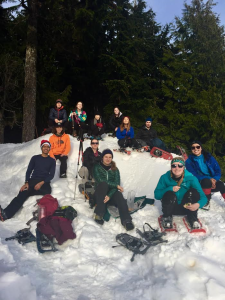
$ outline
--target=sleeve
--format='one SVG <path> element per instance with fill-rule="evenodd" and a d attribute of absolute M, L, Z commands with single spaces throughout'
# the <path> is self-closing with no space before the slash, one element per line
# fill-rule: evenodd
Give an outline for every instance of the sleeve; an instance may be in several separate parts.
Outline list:
<path fill-rule="evenodd" d="M 83 158 L 83 165 L 89 169 L 87 170 L 90 170 L 92 165 L 92 164 L 89 153 L 89 148 L 88 148 L 84 151 Z"/>
<path fill-rule="evenodd" d="M 97 185 L 98 183 L 102 182 L 107 181 L 105 177 L 103 176 L 101 176 L 101 174 L 100 170 L 101 166 L 99 164 L 95 164 L 97 165 L 94 165 L 93 172 L 93 176 Z"/>
<path fill-rule="evenodd" d="M 112 115 L 109 120 L 109 124 L 112 129 L 115 129 L 115 127 L 113 123 L 113 117 L 115 116 Z"/>
<path fill-rule="evenodd" d="M 55 120 L 54 109 L 55 108 L 51 108 L 50 111 L 49 115 L 49 119 L 53 121 Z"/>
<path fill-rule="evenodd" d="M 117 191 L 117 188 L 113 188 L 112 190 L 111 188 L 107 194 L 109 198 L 111 198 L 113 194 Z"/>
<path fill-rule="evenodd" d="M 63 109 L 63 112 L 62 121 L 65 122 L 67 121 L 67 113 L 65 109 Z"/>
<path fill-rule="evenodd" d="M 206 176 L 198 174 L 197 171 L 197 169 L 195 168 L 193 163 L 190 158 L 188 158 L 185 163 L 186 169 L 196 177 L 199 181 L 206 177 Z"/>
<path fill-rule="evenodd" d="M 117 139 L 122 139 L 123 137 L 121 133 L 121 131 L 119 127 L 116 132 L 116 135 Z"/>
<path fill-rule="evenodd" d="M 154 196 L 156 200 L 161 200 L 164 194 L 168 191 L 173 191 L 173 187 L 172 185 L 170 186 L 166 185 L 166 183 L 164 177 L 165 174 L 161 176 L 158 183 L 156 188 L 154 192 Z"/>
<path fill-rule="evenodd" d="M 153 129 L 152 139 L 153 138 L 157 138 L 157 133 L 155 129 Z"/>
<path fill-rule="evenodd" d="M 212 165 L 214 172 L 213 178 L 216 180 L 219 180 L 221 177 L 221 169 L 216 159 L 212 156 L 211 158 L 212 162 Z"/>
<path fill-rule="evenodd" d="M 48 183 L 49 182 L 54 178 L 55 171 L 56 165 L 56 164 L 55 160 L 51 158 L 51 161 L 49 169 L 49 175 L 45 178 L 44 182 Z"/>
<path fill-rule="evenodd" d="M 110 188 L 116 188 L 117 190 L 117 186 L 120 185 L 120 174 L 118 169 L 114 170 L 116 171 L 112 171 L 110 172 L 114 172 L 114 180 L 110 181 L 108 179 L 108 184 Z"/>
<path fill-rule="evenodd" d="M 68 155 L 70 151 L 71 148 L 70 139 L 69 135 L 67 133 L 66 138 L 66 145 L 65 149 L 63 153 L 64 155 Z"/>
<path fill-rule="evenodd" d="M 72 114 L 72 110 L 69 115 L 68 120 L 69 121 L 71 122 L 72 120 L 71 116 Z"/>
<path fill-rule="evenodd" d="M 137 133 L 135 138 L 137 139 L 141 139 L 142 137 L 142 129 L 139 129 L 138 133 Z"/>
<path fill-rule="evenodd" d="M 51 137 L 53 137 L 52 135 L 49 139 L 49 141 L 51 145 L 51 147 L 49 152 L 49 156 L 53 158 L 54 160 L 55 157 L 53 153 L 54 145 L 54 139 Z"/>
<path fill-rule="evenodd" d="M 193 181 L 192 185 L 194 189 L 195 188 L 198 191 L 200 196 L 200 200 L 196 203 L 199 203 L 200 206 L 198 207 L 201 208 L 207 203 L 207 198 L 203 191 L 201 186 L 197 178 L 193 176 Z"/>
<path fill-rule="evenodd" d="M 27 169 L 25 177 L 25 181 L 29 181 L 30 177 L 31 174 L 34 168 L 35 164 L 35 156 L 33 156 L 30 161 Z"/>
<path fill-rule="evenodd" d="M 85 122 L 87 118 L 87 115 L 85 111 L 82 111 L 82 115 L 80 117 L 79 115 L 79 119 L 81 122 Z"/>
<path fill-rule="evenodd" d="M 134 130 L 132 126 L 130 129 L 130 138 L 134 138 Z"/>

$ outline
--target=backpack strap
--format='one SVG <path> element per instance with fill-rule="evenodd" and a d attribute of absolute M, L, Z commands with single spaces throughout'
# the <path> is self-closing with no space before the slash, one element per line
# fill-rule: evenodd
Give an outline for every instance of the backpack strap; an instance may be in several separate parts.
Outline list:
<path fill-rule="evenodd" d="M 33 216 L 26 224 L 27 226 L 31 226 L 29 225 L 34 221 L 38 221 L 38 210 L 37 210 L 33 212 Z"/>

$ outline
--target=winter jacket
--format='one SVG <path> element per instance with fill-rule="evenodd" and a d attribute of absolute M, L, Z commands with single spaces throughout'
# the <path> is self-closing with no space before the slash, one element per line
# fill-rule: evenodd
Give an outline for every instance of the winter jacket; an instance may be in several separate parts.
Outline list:
<path fill-rule="evenodd" d="M 205 178 L 209 178 L 209 176 L 202 174 L 198 162 L 194 160 L 195 155 L 191 154 L 188 158 L 185 163 L 187 170 L 192 173 L 195 177 L 197 177 L 199 181 L 200 181 Z M 219 165 L 215 158 L 210 154 L 208 152 L 208 156 L 206 161 L 205 162 L 211 175 L 210 179 L 211 178 L 215 178 L 213 179 L 218 180 L 221 178 L 221 170 Z"/>
<path fill-rule="evenodd" d="M 141 127 L 135 137 L 136 139 L 140 139 L 144 141 L 148 144 L 149 144 L 150 140 L 155 139 L 153 138 L 157 138 L 157 134 L 156 130 L 154 130 L 151 126 L 150 129 L 147 129 L 145 125 L 142 127 Z"/>
<path fill-rule="evenodd" d="M 183 200 L 184 195 L 190 188 L 194 188 L 198 191 L 200 195 L 200 199 L 198 202 L 201 208 L 207 203 L 207 199 L 203 191 L 199 182 L 195 176 L 186 170 L 185 170 L 183 182 L 181 184 L 180 189 L 174 194 L 176 195 L 178 204 L 181 204 L 182 198 Z M 161 200 L 164 194 L 168 191 L 173 191 L 173 186 L 177 186 L 177 182 L 173 179 L 171 178 L 171 174 L 169 170 L 168 172 L 161 176 L 154 192 L 155 199 L 160 200 Z"/>
<path fill-rule="evenodd" d="M 103 132 L 105 129 L 105 124 L 101 116 L 100 119 L 97 121 L 95 118 L 91 120 L 90 124 L 90 128 L 91 132 L 95 132 L 98 127 L 99 131 L 102 129 Z"/>
<path fill-rule="evenodd" d="M 86 112 L 82 110 L 80 115 L 78 115 L 78 111 L 76 109 L 75 113 L 76 111 L 76 115 L 74 119 L 77 124 L 79 124 L 81 122 L 85 122 L 87 118 L 87 116 Z M 72 115 L 74 111 L 71 111 L 68 119 L 71 123 L 72 120 Z"/>
<path fill-rule="evenodd" d="M 109 122 L 110 128 L 114 130 L 115 130 L 115 128 L 120 126 L 122 122 L 123 116 L 121 112 L 119 113 L 119 117 L 118 117 L 114 114 L 110 117 Z"/>
<path fill-rule="evenodd" d="M 62 133 L 64 134 L 57 136 L 59 135 L 54 134 L 50 137 L 49 141 L 51 144 L 51 148 L 49 154 L 53 159 L 55 155 L 58 155 L 63 154 L 67 156 L 71 148 L 70 143 L 70 138 L 68 134 Z"/>
<path fill-rule="evenodd" d="M 98 151 L 98 156 L 95 156 L 93 151 L 91 147 L 89 147 L 84 151 L 83 158 L 83 166 L 87 167 L 89 171 L 92 175 L 92 171 L 94 164 L 99 163 L 101 159 L 101 152 Z"/>
<path fill-rule="evenodd" d="M 55 119 L 62 120 L 63 122 L 63 123 L 67 121 L 67 115 L 66 111 L 63 106 L 62 107 L 58 109 L 59 108 L 54 107 L 56 108 L 52 108 L 50 109 L 49 118 L 50 120 L 55 121 Z"/>
<path fill-rule="evenodd" d="M 118 130 L 116 132 L 116 136 L 119 140 L 125 138 L 134 138 L 134 131 L 133 127 L 130 127 L 130 129 L 128 132 L 125 128 L 121 133 L 121 131 L 119 127 Z"/>
<path fill-rule="evenodd" d="M 109 186 L 109 190 L 107 194 L 109 197 L 110 199 L 114 193 L 118 190 L 116 186 L 120 185 L 120 174 L 118 169 L 114 170 L 109 169 L 108 171 L 103 168 L 100 164 L 95 164 L 93 170 L 93 176 L 95 180 L 95 188 L 97 187 L 100 182 L 107 182 L 107 183 Z"/>

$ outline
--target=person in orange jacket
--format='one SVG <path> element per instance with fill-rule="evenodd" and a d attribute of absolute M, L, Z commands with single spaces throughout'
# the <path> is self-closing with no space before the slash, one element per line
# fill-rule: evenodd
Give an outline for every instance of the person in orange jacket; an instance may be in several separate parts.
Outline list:
<path fill-rule="evenodd" d="M 50 156 L 56 160 L 59 159 L 61 163 L 60 170 L 60 178 L 67 178 L 66 172 L 67 170 L 67 164 L 68 154 L 71 148 L 70 143 L 70 138 L 68 134 L 65 134 L 64 130 L 62 126 L 63 125 L 57 125 L 53 130 L 53 134 L 50 138 L 49 140 L 51 144 L 51 149 L 49 153 Z"/>

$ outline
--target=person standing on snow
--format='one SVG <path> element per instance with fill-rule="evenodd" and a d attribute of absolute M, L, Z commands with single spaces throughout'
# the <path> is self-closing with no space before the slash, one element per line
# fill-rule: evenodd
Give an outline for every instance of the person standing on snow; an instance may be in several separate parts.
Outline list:
<path fill-rule="evenodd" d="M 50 141 L 46 140 L 42 140 L 40 146 L 42 151 L 42 155 L 36 155 L 32 157 L 28 166 L 26 173 L 25 180 L 25 184 L 21 188 L 19 193 L 10 203 L 5 209 L 0 208 L 0 218 L 2 222 L 13 217 L 16 213 L 22 206 L 24 203 L 30 196 L 51 194 L 51 189 L 50 182 L 53 178 L 55 173 L 55 168 L 56 164 L 55 160 L 48 155 L 51 147 Z"/>
<path fill-rule="evenodd" d="M 185 169 L 185 160 L 181 157 L 176 157 L 171 160 L 171 170 L 161 176 L 154 192 L 155 200 L 161 200 L 162 204 L 162 208 L 163 216 L 161 221 L 164 228 L 173 228 L 173 215 L 187 215 L 187 219 L 189 223 L 191 228 L 200 228 L 197 216 L 198 209 L 203 207 L 207 203 L 207 199 L 196 177 Z"/>
<path fill-rule="evenodd" d="M 221 176 L 221 170 L 219 165 L 215 158 L 209 153 L 205 151 L 202 147 L 202 143 L 199 141 L 193 141 L 191 145 L 192 154 L 188 158 L 185 163 L 187 170 L 193 174 L 198 179 L 207 198 L 207 203 L 203 209 L 208 210 L 210 209 L 211 192 L 220 192 L 225 200 L 225 188 L 224 183 L 220 180 Z"/>
<path fill-rule="evenodd" d="M 50 109 L 49 118 L 49 126 L 53 128 L 55 126 L 58 124 L 60 124 L 64 127 L 68 126 L 67 125 L 67 115 L 66 111 L 62 105 L 62 101 L 61 99 L 57 99 L 56 102 L 55 107 Z"/>
<path fill-rule="evenodd" d="M 72 128 L 72 133 L 73 137 L 80 136 L 81 132 L 79 131 L 81 130 L 84 132 L 86 128 L 86 126 L 85 122 L 87 118 L 86 112 L 83 109 L 83 102 L 80 101 L 76 103 L 75 110 L 73 110 L 71 111 L 68 119 Z"/>
<path fill-rule="evenodd" d="M 140 146 L 140 147 L 149 146 L 152 148 L 155 147 L 157 147 L 163 150 L 166 150 L 166 147 L 163 141 L 157 137 L 157 133 L 156 130 L 151 127 L 152 123 L 152 119 L 151 117 L 147 117 L 145 121 L 145 125 L 142 126 L 139 130 L 135 137 L 137 142 Z"/>
<path fill-rule="evenodd" d="M 112 115 L 111 116 L 109 120 L 109 125 L 110 129 L 114 130 L 113 131 L 113 137 L 117 136 L 116 135 L 116 133 L 118 129 L 122 122 L 123 116 L 118 107 L 115 107 L 114 110 L 114 114 Z"/>
<path fill-rule="evenodd" d="M 51 148 L 49 153 L 50 157 L 51 157 L 56 160 L 59 159 L 61 163 L 60 168 L 60 178 L 67 178 L 66 172 L 67 170 L 67 163 L 68 155 L 70 151 L 71 148 L 70 143 L 70 138 L 68 134 L 65 134 L 64 130 L 62 126 L 63 125 L 57 125 L 53 130 L 53 134 L 50 138 L 49 141 L 51 145 Z"/>
<path fill-rule="evenodd" d="M 128 116 L 124 116 L 122 122 L 122 123 L 116 132 L 116 137 L 118 138 L 118 142 L 119 146 L 123 149 L 127 147 L 135 147 L 136 149 L 137 145 L 136 141 L 134 138 L 134 130 L 132 126 L 131 128 L 130 120 Z"/>
<path fill-rule="evenodd" d="M 99 164 L 95 164 L 93 170 L 93 176 L 95 180 L 95 185 L 94 202 L 97 204 L 95 208 L 95 221 L 102 226 L 104 222 L 103 218 L 105 214 L 107 205 L 112 205 L 118 207 L 119 212 L 122 225 L 124 226 L 127 231 L 134 229 L 134 226 L 132 222 L 132 219 L 129 213 L 127 203 L 122 194 L 123 189 L 120 185 L 120 173 L 114 161 L 112 161 L 113 157 L 113 152 L 109 149 L 105 149 L 102 153 L 101 157 L 101 161 Z"/>

